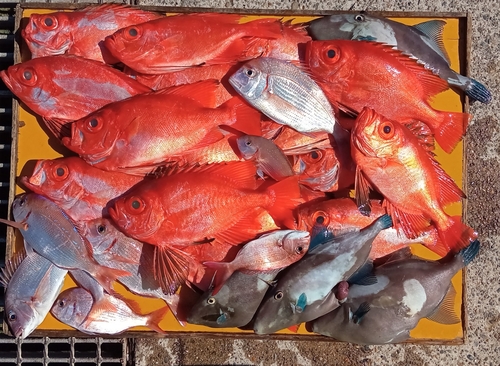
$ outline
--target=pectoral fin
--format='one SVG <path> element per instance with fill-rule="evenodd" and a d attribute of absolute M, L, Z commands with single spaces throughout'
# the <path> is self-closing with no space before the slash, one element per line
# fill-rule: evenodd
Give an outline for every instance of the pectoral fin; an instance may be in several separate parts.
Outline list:
<path fill-rule="evenodd" d="M 353 314 L 352 316 L 352 320 L 354 324 L 359 324 L 362 319 L 370 310 L 370 306 L 368 302 L 363 302 Z"/>

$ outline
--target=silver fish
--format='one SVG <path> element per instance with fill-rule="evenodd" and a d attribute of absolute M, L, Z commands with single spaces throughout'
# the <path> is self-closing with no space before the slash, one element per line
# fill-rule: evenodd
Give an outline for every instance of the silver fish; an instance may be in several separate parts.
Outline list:
<path fill-rule="evenodd" d="M 270 58 L 257 58 L 246 63 L 235 73 L 229 78 L 229 82 L 237 92 L 243 96 L 251 105 L 278 123 L 290 126 L 297 131 L 302 133 L 325 132 L 335 135 L 335 131 L 340 128 L 331 105 L 320 87 L 305 73 L 298 67 L 286 61 Z"/>
<path fill-rule="evenodd" d="M 90 244 L 80 235 L 74 224 L 62 210 L 54 203 L 48 199 L 37 194 L 30 193 L 21 195 L 14 200 L 12 207 L 13 216 L 22 235 L 32 249 L 59 267 L 66 269 L 81 269 L 93 276 L 108 292 L 112 292 L 112 283 L 116 278 L 129 275 L 129 272 L 102 266 L 92 257 Z"/>
<path fill-rule="evenodd" d="M 6 288 L 5 299 L 5 309 L 6 319 L 10 329 L 14 336 L 23 339 L 30 335 L 42 322 L 45 318 L 62 288 L 67 271 L 59 268 L 43 257 L 32 251 L 30 251 L 23 260 L 22 255 L 18 254 L 6 263 L 6 268 L 1 271 L 0 280 Z"/>
<path fill-rule="evenodd" d="M 345 281 L 367 261 L 373 240 L 381 230 L 392 226 L 392 221 L 388 215 L 384 215 L 367 227 L 358 232 L 347 233 L 328 240 L 324 243 L 317 245 L 312 241 L 310 245 L 312 249 L 298 262 L 287 268 L 278 282 L 266 296 L 256 315 L 253 329 L 258 334 L 268 334 L 297 324 L 315 319 L 331 311 L 339 306 L 335 291 L 332 291 L 338 283 Z"/>
<path fill-rule="evenodd" d="M 453 306 L 456 294 L 450 281 L 454 275 L 471 261 L 477 255 L 480 245 L 477 240 L 455 255 L 439 261 L 429 261 L 417 258 L 406 259 L 387 262 L 374 270 L 376 283 L 369 285 L 352 285 L 349 289 L 347 300 L 337 309 L 312 322 L 312 331 L 344 341 L 361 344 L 383 344 L 400 342 L 409 338 L 411 330 L 416 326 L 420 319 L 425 318 L 444 324 L 455 324 L 461 321 L 453 312 Z"/>
<path fill-rule="evenodd" d="M 123 300 L 104 293 L 106 304 L 105 309 L 113 309 L 111 310 L 104 310 L 95 316 L 89 316 L 93 305 L 93 297 L 89 292 L 82 288 L 77 287 L 65 290 L 58 297 L 50 311 L 55 318 L 64 323 L 87 334 L 95 335 L 102 334 L 119 334 L 132 327 L 139 326 L 145 326 L 164 335 L 164 331 L 158 325 L 168 311 L 168 307 L 161 308 L 149 314 L 141 315 L 139 313 L 138 305 L 130 300 Z"/>
<path fill-rule="evenodd" d="M 270 284 L 278 274 L 279 270 L 248 274 L 238 271 L 234 272 L 224 284 L 215 296 L 212 290 L 206 292 L 191 309 L 186 322 L 193 324 L 203 325 L 214 328 L 239 327 L 247 325 L 252 319 L 264 296 L 269 288 Z"/>
<path fill-rule="evenodd" d="M 331 40 L 335 39 L 375 41 L 388 44 L 413 57 L 438 76 L 447 81 L 451 88 L 463 91 L 472 99 L 485 103 L 490 103 L 492 96 L 488 89 L 478 81 L 461 75 L 450 68 L 450 62 L 442 41 L 442 31 L 446 22 L 441 20 L 433 20 L 410 26 L 385 18 L 367 14 L 363 12 L 359 14 L 338 14 L 317 19 L 312 21 L 309 26 L 309 32 L 314 40 Z"/>

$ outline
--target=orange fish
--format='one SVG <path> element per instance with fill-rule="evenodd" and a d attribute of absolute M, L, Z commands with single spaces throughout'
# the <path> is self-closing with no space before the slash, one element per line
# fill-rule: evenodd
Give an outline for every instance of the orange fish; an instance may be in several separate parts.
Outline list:
<path fill-rule="evenodd" d="M 138 184 L 126 194 L 116 200 L 109 212 L 112 218 L 123 232 L 136 239 L 156 245 L 154 274 L 166 292 L 187 280 L 189 271 L 196 266 L 196 261 L 181 250 L 183 246 L 224 243 L 236 245 L 254 238 L 259 233 L 263 232 L 262 213 L 268 211 L 275 220 L 284 220 L 291 217 L 293 208 L 302 202 L 296 177 L 291 177 L 264 189 L 256 189 L 256 168 L 252 162 L 230 162 L 232 163 L 179 168 L 163 177 Z"/>
<path fill-rule="evenodd" d="M 435 75 L 413 59 L 389 46 L 375 42 L 342 40 L 312 41 L 307 44 L 306 61 L 313 76 L 333 104 L 346 111 L 360 112 L 364 106 L 375 109 L 388 118 L 407 123 L 415 120 L 424 122 L 432 131 L 438 144 L 447 152 L 451 152 L 461 139 L 472 116 L 466 113 L 446 112 L 433 109 L 429 103 L 429 98 L 449 88 L 447 82 Z"/>
<path fill-rule="evenodd" d="M 110 201 L 119 196 L 144 178 L 117 172 L 106 172 L 91 166 L 78 157 L 68 157 L 51 160 L 41 160 L 37 162 L 31 177 L 23 176 L 21 181 L 27 188 L 52 200 L 76 222 L 100 218 L 107 213 L 107 207 Z"/>
<path fill-rule="evenodd" d="M 223 105 L 214 108 L 216 91 L 219 85 L 216 81 L 211 80 L 184 85 L 151 93 L 138 95 L 123 101 L 112 103 L 76 122 L 72 126 L 72 138 L 63 138 L 64 145 L 81 156 L 86 161 L 96 167 L 106 170 L 120 170 L 133 174 L 136 167 L 145 167 L 146 174 L 153 167 L 168 161 L 173 161 L 187 153 L 221 140 L 224 136 L 218 126 L 223 125 L 231 125 L 251 133 L 260 134 L 260 113 L 248 105 L 239 97 L 234 97 Z"/>
<path fill-rule="evenodd" d="M 380 201 L 376 200 L 370 200 L 372 213 L 368 216 L 362 215 L 359 211 L 357 206 L 354 200 L 349 198 L 341 198 L 313 203 L 306 203 L 297 207 L 296 211 L 297 217 L 297 229 L 302 230 L 312 231 L 314 226 L 319 224 L 325 226 L 336 235 L 355 230 L 359 230 L 371 224 L 378 217 L 386 213 Z M 414 239 L 410 239 L 392 227 L 380 232 L 374 240 L 370 254 L 370 259 L 376 259 L 387 255 L 401 248 L 414 243 L 420 243 L 441 256 L 445 256 L 449 249 L 441 243 L 438 233 L 435 227 L 429 226 L 427 230 Z"/>
<path fill-rule="evenodd" d="M 66 126 L 67 122 L 77 120 L 102 107 L 112 102 L 128 98 L 134 95 L 151 91 L 151 89 L 134 80 L 117 70 L 100 62 L 75 56 L 58 55 L 39 58 L 11 66 L 6 70 L 0 71 L 0 76 L 8 88 L 24 103 L 34 112 L 42 117 L 50 131 L 58 138 L 62 135 L 68 136 L 70 131 Z"/>
<path fill-rule="evenodd" d="M 71 54 L 111 64 L 118 62 L 102 45 L 102 41 L 109 35 L 124 27 L 145 22 L 163 17 L 163 15 L 120 4 L 105 4 L 98 6 L 91 6 L 71 12 L 57 12 L 46 14 L 31 14 L 28 23 L 21 33 L 29 48 L 33 58 L 66 54 Z"/>
<path fill-rule="evenodd" d="M 295 156 L 295 162 L 293 166 L 293 171 L 298 175 L 300 183 L 312 189 L 324 192 L 332 192 L 338 190 L 338 184 L 340 173 L 340 164 L 332 147 L 328 149 L 315 149 L 308 153 Z"/>
<path fill-rule="evenodd" d="M 193 66 L 221 64 L 231 64 L 259 56 L 246 54 L 247 49 L 261 43 L 266 45 L 266 39 L 276 39 L 282 36 L 282 25 L 280 21 L 275 19 L 261 19 L 242 24 L 238 24 L 242 16 L 236 14 L 196 13 L 171 16 L 124 28 L 106 38 L 104 44 L 111 54 L 135 71 L 147 74 L 159 74 L 177 71 Z"/>
<path fill-rule="evenodd" d="M 355 188 L 358 207 L 369 207 L 368 193 L 370 188 L 378 190 L 385 198 L 383 205 L 391 216 L 397 227 L 402 229 L 407 237 L 415 238 L 428 228 L 430 222 L 437 228 L 440 239 L 446 249 L 457 251 L 466 246 L 478 236 L 472 229 L 461 222 L 460 216 L 451 217 L 444 212 L 443 206 L 459 201 L 466 196 L 433 158 L 433 154 L 420 143 L 418 137 L 403 125 L 382 116 L 366 106 L 359 114 L 352 132 L 351 149 L 352 155 L 357 166 Z"/>

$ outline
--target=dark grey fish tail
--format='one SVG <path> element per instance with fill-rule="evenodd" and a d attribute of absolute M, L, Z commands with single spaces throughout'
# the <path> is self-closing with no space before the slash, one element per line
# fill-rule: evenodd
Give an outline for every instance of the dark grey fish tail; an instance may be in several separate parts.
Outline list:
<path fill-rule="evenodd" d="M 374 222 L 378 224 L 376 225 L 380 225 L 382 226 L 381 230 L 386 229 L 393 226 L 393 222 L 391 218 L 388 214 L 385 214 L 379 218 Z"/>
<path fill-rule="evenodd" d="M 464 91 L 471 99 L 476 100 L 482 103 L 487 104 L 491 101 L 492 97 L 491 93 L 490 92 L 484 85 L 477 81 L 473 79 L 470 79 L 470 84 L 466 87 Z"/>
<path fill-rule="evenodd" d="M 480 242 L 477 240 L 475 240 L 469 244 L 469 246 L 461 250 L 457 255 L 462 256 L 463 258 L 464 266 L 466 266 L 475 258 L 479 251 L 480 247 Z"/>

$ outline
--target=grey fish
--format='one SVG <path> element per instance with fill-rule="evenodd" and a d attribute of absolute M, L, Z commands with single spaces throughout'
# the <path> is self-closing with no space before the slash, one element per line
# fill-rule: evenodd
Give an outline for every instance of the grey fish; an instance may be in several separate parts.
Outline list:
<path fill-rule="evenodd" d="M 344 341 L 361 344 L 383 344 L 400 342 L 410 338 L 410 332 L 423 317 L 444 324 L 455 324 L 461 321 L 453 312 L 453 306 L 456 294 L 450 281 L 455 274 L 469 263 L 477 255 L 480 245 L 477 240 L 455 255 L 446 257 L 438 261 L 429 261 L 417 258 L 406 259 L 387 262 L 374 270 L 374 275 L 377 279 L 376 283 L 369 285 L 352 285 L 349 289 L 347 300 L 340 307 L 312 322 L 312 331 Z"/>
<path fill-rule="evenodd" d="M 297 324 L 315 319 L 331 311 L 339 306 L 334 287 L 341 282 L 346 280 L 363 266 L 367 260 L 371 249 L 372 242 L 380 231 L 392 226 L 392 219 L 387 215 L 383 215 L 367 227 L 357 232 L 351 232 L 332 238 L 326 237 L 327 241 L 317 245 L 315 238 L 321 234 L 316 235 L 311 242 L 309 252 L 298 262 L 290 266 L 267 295 L 257 312 L 253 330 L 258 334 L 268 334 Z"/>
<path fill-rule="evenodd" d="M 257 169 L 259 176 L 263 177 L 263 172 L 276 181 L 282 180 L 295 174 L 291 164 L 284 152 L 273 142 L 265 137 L 249 135 L 244 135 L 237 138 L 237 146 L 244 160 L 255 160 L 258 170 Z"/>
<path fill-rule="evenodd" d="M 212 290 L 207 290 L 192 308 L 187 319 L 188 323 L 208 326 L 214 328 L 239 327 L 247 325 L 252 319 L 264 296 L 269 288 L 270 284 L 278 274 L 279 270 L 250 274 L 246 274 L 239 271 L 234 272 L 231 276 L 224 284 L 216 295 L 212 295 Z"/>
<path fill-rule="evenodd" d="M 286 61 L 270 58 L 258 58 L 247 62 L 235 73 L 229 78 L 229 82 L 237 92 L 243 96 L 251 105 L 278 123 L 290 126 L 297 131 L 302 133 L 325 132 L 335 135 L 340 126 L 337 121 L 332 107 L 322 90 L 309 76 L 298 67 Z"/>
<path fill-rule="evenodd" d="M 116 278 L 129 275 L 129 272 L 102 266 L 92 257 L 90 244 L 81 236 L 74 224 L 65 213 L 54 203 L 41 195 L 30 193 L 21 195 L 14 200 L 12 207 L 13 216 L 21 233 L 25 240 L 33 250 L 59 267 L 66 269 L 81 269 L 93 276 L 108 292 L 112 292 L 112 283 Z"/>
<path fill-rule="evenodd" d="M 450 68 L 450 62 L 442 41 L 442 31 L 446 22 L 441 20 L 433 20 L 410 26 L 385 18 L 363 13 L 357 14 L 338 14 L 317 19 L 312 21 L 309 26 L 309 34 L 316 40 L 330 40 L 337 39 L 374 41 L 390 45 L 416 59 L 435 74 L 447 81 L 452 89 L 464 91 L 472 100 L 477 100 L 483 103 L 490 103 L 492 96 L 488 89 L 478 81 L 461 75 Z"/>
<path fill-rule="evenodd" d="M 14 336 L 23 339 L 30 335 L 42 322 L 45 318 L 62 288 L 67 271 L 56 267 L 53 263 L 31 250 L 23 260 L 22 255 L 18 254 L 6 263 L 6 268 L 1 271 L 0 280 L 6 288 L 5 299 L 5 311 L 7 323 Z"/>

